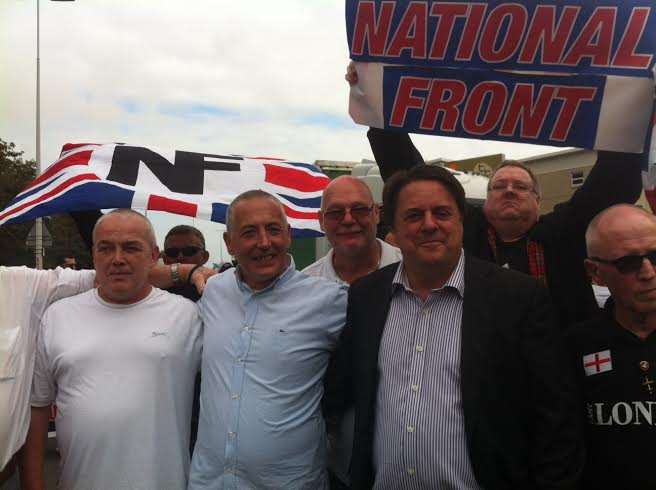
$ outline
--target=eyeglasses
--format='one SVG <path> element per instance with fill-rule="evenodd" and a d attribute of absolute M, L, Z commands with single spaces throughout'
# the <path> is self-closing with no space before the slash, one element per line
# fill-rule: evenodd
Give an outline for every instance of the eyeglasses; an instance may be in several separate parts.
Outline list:
<path fill-rule="evenodd" d="M 181 252 L 184 257 L 190 257 L 198 253 L 202 248 L 194 246 L 188 246 L 186 247 L 170 247 L 165 249 L 164 252 L 168 257 L 173 258 L 177 258 Z"/>
<path fill-rule="evenodd" d="M 490 185 L 489 190 L 496 192 L 504 192 L 506 189 L 511 188 L 516 192 L 521 194 L 525 194 L 534 191 L 533 186 L 527 184 L 522 182 L 516 181 L 505 181 L 501 180 L 495 182 Z"/>
<path fill-rule="evenodd" d="M 331 209 L 322 213 L 325 220 L 336 223 L 342 221 L 346 215 L 347 209 L 353 218 L 357 220 L 361 220 L 367 218 L 371 213 L 373 209 L 373 205 L 369 207 L 361 206 L 350 208 L 349 207 L 337 209 Z"/>
<path fill-rule="evenodd" d="M 606 264 L 613 265 L 621 274 L 626 274 L 638 272 L 642 267 L 644 259 L 648 259 L 652 266 L 656 266 L 656 251 L 651 251 L 644 255 L 627 255 L 614 260 L 609 260 L 596 257 L 589 257 L 590 260 Z"/>

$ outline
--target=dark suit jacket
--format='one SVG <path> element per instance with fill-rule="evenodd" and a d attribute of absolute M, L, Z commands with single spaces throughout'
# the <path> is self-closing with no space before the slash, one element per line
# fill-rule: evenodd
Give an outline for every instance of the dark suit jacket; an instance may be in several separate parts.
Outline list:
<path fill-rule="evenodd" d="M 487 490 L 523 490 L 575 488 L 583 461 L 581 427 L 572 374 L 560 344 L 561 335 L 554 325 L 552 312 L 545 287 L 527 275 L 503 269 L 467 255 L 465 265 L 465 286 L 462 323 L 461 380 L 465 425 L 469 453 L 476 479 Z M 355 408 L 355 428 L 351 473 L 352 489 L 371 488 L 375 478 L 372 458 L 378 377 L 378 352 L 389 309 L 392 293 L 392 279 L 399 265 L 393 264 L 363 278 L 352 285 L 349 292 L 347 322 L 326 378 L 325 410 L 328 416 L 338 414 L 353 404 Z"/>

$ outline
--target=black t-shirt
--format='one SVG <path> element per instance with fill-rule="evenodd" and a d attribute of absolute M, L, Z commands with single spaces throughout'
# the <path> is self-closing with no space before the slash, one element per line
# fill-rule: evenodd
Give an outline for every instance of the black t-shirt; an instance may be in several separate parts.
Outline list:
<path fill-rule="evenodd" d="M 511 242 L 503 242 L 498 239 L 496 243 L 497 247 L 497 261 L 498 265 L 517 271 L 530 274 L 526 238 Z"/>
<path fill-rule="evenodd" d="M 584 399 L 584 415 L 586 419 L 586 448 L 587 458 L 582 488 L 598 490 L 610 489 L 651 490 L 656 489 L 656 475 L 654 454 L 656 443 L 656 332 L 643 340 L 621 326 L 613 319 L 613 301 L 609 300 L 603 314 L 597 318 L 575 327 L 570 332 L 570 340 Z"/>

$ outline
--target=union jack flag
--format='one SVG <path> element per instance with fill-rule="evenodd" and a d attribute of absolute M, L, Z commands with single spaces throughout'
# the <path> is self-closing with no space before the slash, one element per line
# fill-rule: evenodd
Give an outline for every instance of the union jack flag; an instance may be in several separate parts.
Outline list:
<path fill-rule="evenodd" d="M 54 214 L 94 209 L 127 208 L 162 211 L 224 223 L 228 204 L 241 192 L 253 189 L 262 189 L 276 196 L 282 202 L 294 235 L 298 237 L 321 236 L 318 220 L 322 192 L 330 180 L 317 166 L 272 158 L 200 153 L 184 151 L 162 151 L 151 148 L 121 144 L 80 143 L 64 145 L 59 159 L 34 180 L 0 212 L 0 224 L 20 222 Z"/>

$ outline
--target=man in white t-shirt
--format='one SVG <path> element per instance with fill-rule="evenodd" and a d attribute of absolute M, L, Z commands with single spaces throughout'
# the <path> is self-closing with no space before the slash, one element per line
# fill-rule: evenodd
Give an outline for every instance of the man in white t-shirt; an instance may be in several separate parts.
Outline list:
<path fill-rule="evenodd" d="M 26 444 L 21 478 L 24 488 L 43 488 L 43 460 L 49 406 L 53 401 L 58 405 L 57 434 L 62 463 L 59 486 L 63 489 L 106 489 L 123 488 L 182 489 L 186 487 L 189 462 L 188 448 L 193 384 L 200 360 L 201 324 L 194 304 L 183 298 L 152 287 L 147 280 L 159 254 L 152 227 L 146 218 L 132 210 L 118 210 L 101 217 L 94 229 L 93 251 L 97 289 L 58 302 L 46 310 L 38 337 L 32 397 L 32 418 Z"/>
<path fill-rule="evenodd" d="M 328 254 L 302 270 L 309 275 L 323 277 L 341 284 L 348 285 L 371 272 L 387 265 L 397 262 L 401 259 L 401 251 L 376 237 L 376 230 L 379 220 L 379 209 L 368 186 L 361 180 L 351 176 L 341 176 L 332 181 L 323 191 L 321 210 L 319 216 L 321 227 L 332 247 Z M 353 411 L 349 411 L 344 416 L 331 438 L 328 456 L 328 463 L 332 488 L 345 488 L 348 483 L 348 469 L 351 456 L 353 436 Z"/>
<path fill-rule="evenodd" d="M 341 176 L 333 180 L 324 190 L 319 218 L 320 225 L 332 247 L 328 254 L 307 267 L 302 271 L 309 275 L 323 277 L 348 286 L 357 279 L 381 267 L 397 262 L 401 259 L 400 250 L 376 238 L 376 229 L 379 222 L 379 209 L 367 185 L 362 181 L 352 176 Z"/>

